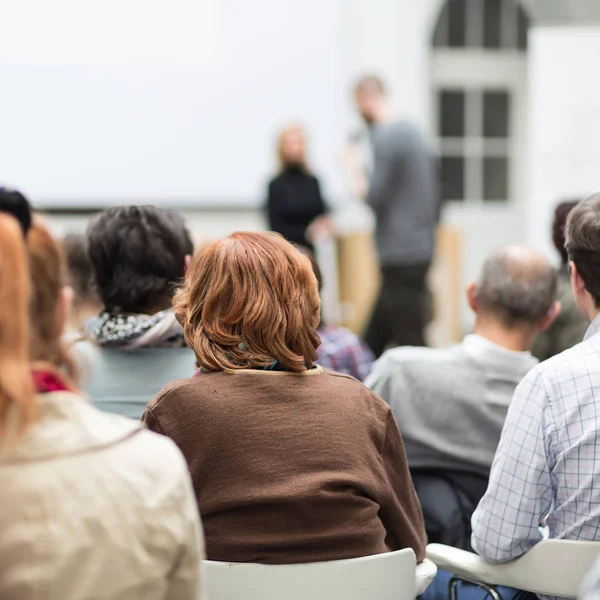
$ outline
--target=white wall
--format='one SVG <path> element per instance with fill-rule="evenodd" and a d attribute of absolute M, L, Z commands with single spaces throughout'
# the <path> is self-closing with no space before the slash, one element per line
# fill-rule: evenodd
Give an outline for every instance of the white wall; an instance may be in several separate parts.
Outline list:
<path fill-rule="evenodd" d="M 586 27 L 538 27 L 531 32 L 530 62 L 529 157 L 529 185 L 527 242 L 555 257 L 556 253 L 551 240 L 551 224 L 555 205 L 560 201 L 577 198 L 600 190 L 600 111 L 598 101 L 600 94 L 597 59 L 600 54 L 600 28 Z"/>

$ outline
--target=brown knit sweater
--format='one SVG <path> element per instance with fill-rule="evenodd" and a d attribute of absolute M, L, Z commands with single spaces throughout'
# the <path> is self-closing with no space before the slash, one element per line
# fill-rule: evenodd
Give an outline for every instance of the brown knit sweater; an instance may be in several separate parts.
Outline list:
<path fill-rule="evenodd" d="M 248 371 L 208 373 L 175 382 L 163 389 L 147 408 L 142 419 L 152 431 L 165 434 L 175 441 L 188 461 L 204 527 L 208 558 L 217 561 L 284 563 L 323 561 L 370 555 L 408 547 L 414 548 L 419 562 L 424 558 L 426 539 L 421 509 L 410 477 L 401 436 L 388 406 L 358 381 L 317 367 L 301 375 L 284 372 Z"/>

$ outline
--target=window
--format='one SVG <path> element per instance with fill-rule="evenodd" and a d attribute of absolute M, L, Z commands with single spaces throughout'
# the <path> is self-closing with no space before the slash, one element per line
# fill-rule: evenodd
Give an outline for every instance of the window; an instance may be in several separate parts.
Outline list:
<path fill-rule="evenodd" d="M 518 83 L 519 74 L 523 72 L 529 22 L 527 14 L 515 0 L 448 0 L 441 12 L 434 33 L 433 75 L 435 118 L 443 197 L 445 201 L 471 203 L 506 203 L 512 200 L 515 187 L 515 150 L 519 145 L 519 132 L 515 131 L 517 103 L 521 111 L 523 106 L 522 88 Z"/>
<path fill-rule="evenodd" d="M 528 16 L 521 6 L 514 0 L 447 0 L 439 19 L 435 31 L 433 44 L 435 48 L 474 48 L 497 50 L 503 50 L 512 49 L 524 51 L 527 47 L 527 32 L 529 25 Z"/>

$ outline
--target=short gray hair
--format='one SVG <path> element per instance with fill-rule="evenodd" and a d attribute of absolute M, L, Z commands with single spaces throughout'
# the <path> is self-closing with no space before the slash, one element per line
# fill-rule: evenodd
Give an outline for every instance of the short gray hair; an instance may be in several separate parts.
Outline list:
<path fill-rule="evenodd" d="M 535 325 L 549 312 L 555 300 L 557 289 L 557 271 L 543 255 L 529 248 L 522 246 L 507 246 L 493 251 L 485 261 L 477 288 L 477 303 L 481 310 L 493 314 L 505 327 L 516 327 L 520 325 Z"/>

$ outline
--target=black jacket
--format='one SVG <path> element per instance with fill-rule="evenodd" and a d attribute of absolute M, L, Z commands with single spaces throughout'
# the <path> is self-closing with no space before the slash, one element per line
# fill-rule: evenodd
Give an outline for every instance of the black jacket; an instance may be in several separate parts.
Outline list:
<path fill-rule="evenodd" d="M 270 229 L 282 235 L 290 242 L 309 247 L 312 247 L 306 238 L 306 229 L 314 219 L 326 213 L 327 209 L 323 200 L 317 178 L 296 167 L 290 167 L 271 181 L 268 190 L 267 210 Z"/>

